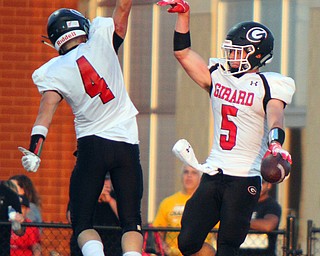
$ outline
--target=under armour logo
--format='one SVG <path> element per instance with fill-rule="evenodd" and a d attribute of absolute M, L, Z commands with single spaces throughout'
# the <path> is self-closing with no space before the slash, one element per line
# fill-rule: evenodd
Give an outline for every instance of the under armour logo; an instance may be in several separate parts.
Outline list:
<path fill-rule="evenodd" d="M 258 81 L 251 81 L 250 84 L 252 87 L 253 85 L 256 86 L 258 85 Z"/>

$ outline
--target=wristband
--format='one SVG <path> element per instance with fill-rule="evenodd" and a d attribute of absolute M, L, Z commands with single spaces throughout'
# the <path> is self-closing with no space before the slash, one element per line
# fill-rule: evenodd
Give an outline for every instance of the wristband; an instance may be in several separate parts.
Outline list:
<path fill-rule="evenodd" d="M 30 151 L 39 156 L 40 156 L 42 149 L 43 144 L 48 132 L 48 130 L 45 126 L 39 125 L 37 125 L 33 127 L 31 134 L 31 138 L 30 142 L 29 151 Z"/>
<path fill-rule="evenodd" d="M 32 135 L 31 138 L 30 143 L 29 150 L 38 156 L 40 156 L 44 140 L 45 140 L 45 137 L 42 135 L 36 134 L 38 135 Z"/>
<path fill-rule="evenodd" d="M 274 141 L 278 142 L 282 145 L 283 145 L 285 138 L 285 133 L 283 129 L 276 127 L 277 128 L 273 128 L 269 131 L 268 140 L 268 144 L 269 144 Z"/>
<path fill-rule="evenodd" d="M 175 31 L 174 32 L 174 51 L 179 51 L 190 47 L 191 45 L 190 31 L 189 31 L 186 33 L 182 33 Z"/>
<path fill-rule="evenodd" d="M 45 138 L 46 137 L 48 132 L 48 128 L 44 127 L 46 126 L 39 125 L 37 125 L 33 127 L 31 133 L 31 135 L 35 135 L 37 134 L 41 135 Z"/>

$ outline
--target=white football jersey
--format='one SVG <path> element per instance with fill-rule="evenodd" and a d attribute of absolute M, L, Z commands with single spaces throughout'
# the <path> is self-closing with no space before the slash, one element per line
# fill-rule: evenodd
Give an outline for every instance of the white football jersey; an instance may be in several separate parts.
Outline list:
<path fill-rule="evenodd" d="M 105 138 L 119 141 L 123 141 L 134 144 L 138 143 L 138 132 L 136 120 L 137 110 L 128 96 L 124 83 L 121 67 L 116 53 L 113 46 L 114 23 L 112 18 L 107 18 L 97 17 L 93 21 L 90 27 L 88 41 L 80 45 L 66 54 L 53 58 L 34 72 L 32 77 L 34 82 L 37 86 L 40 93 L 51 90 L 57 91 L 68 103 L 71 106 L 74 116 L 75 127 L 77 139 L 89 135 L 96 135 Z"/>
<path fill-rule="evenodd" d="M 277 73 L 269 72 L 262 73 L 267 80 L 268 86 L 267 93 L 262 79 L 258 73 L 247 73 L 238 78 L 231 75 L 225 76 L 219 67 L 211 73 L 213 87 L 211 94 L 211 101 L 214 120 L 214 132 L 213 145 L 209 156 L 206 161 L 212 168 L 221 168 L 224 174 L 243 177 L 248 176 L 256 176 L 260 175 L 260 166 L 262 158 L 267 149 L 268 135 L 268 129 L 264 105 L 264 101 L 265 97 L 273 98 L 281 100 L 287 104 L 291 103 L 295 88 L 294 80 L 290 78 Z M 219 61 L 216 59 L 210 59 L 209 67 L 213 66 Z"/>

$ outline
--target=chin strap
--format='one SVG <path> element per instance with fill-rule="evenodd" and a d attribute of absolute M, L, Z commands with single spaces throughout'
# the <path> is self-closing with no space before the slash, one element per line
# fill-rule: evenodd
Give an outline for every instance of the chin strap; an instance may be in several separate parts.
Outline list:
<path fill-rule="evenodd" d="M 56 48 L 52 45 L 52 44 L 47 42 L 44 40 L 41 41 L 41 42 L 46 45 L 54 49 Z M 46 39 L 48 40 L 50 39 L 46 36 L 42 35 L 41 37 Z"/>

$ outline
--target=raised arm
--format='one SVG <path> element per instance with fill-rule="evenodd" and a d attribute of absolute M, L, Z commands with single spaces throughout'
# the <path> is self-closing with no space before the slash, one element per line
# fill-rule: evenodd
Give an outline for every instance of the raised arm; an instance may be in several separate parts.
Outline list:
<path fill-rule="evenodd" d="M 210 90 L 211 82 L 211 78 L 209 70 L 207 64 L 200 55 L 191 49 L 190 24 L 190 9 L 188 3 L 183 0 L 164 0 L 157 3 L 161 6 L 171 5 L 171 8 L 167 10 L 169 13 L 173 13 L 177 12 L 177 18 L 175 27 L 174 40 L 174 54 L 176 58 L 187 73 L 199 86 L 208 91 Z"/>
<path fill-rule="evenodd" d="M 132 4 L 132 0 L 117 0 L 116 3 L 116 5 L 113 13 L 113 17 L 115 25 L 115 31 L 119 37 L 120 36 L 123 40 L 125 38 L 127 30 L 128 22 L 128 20 Z"/>

